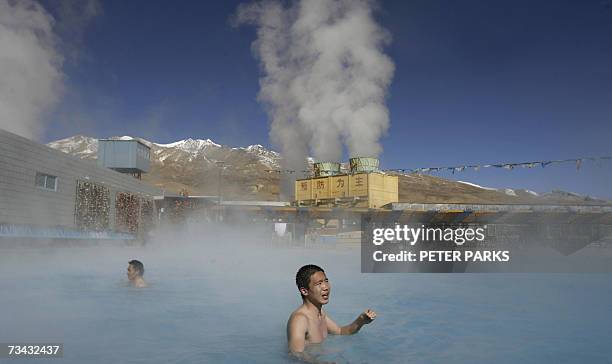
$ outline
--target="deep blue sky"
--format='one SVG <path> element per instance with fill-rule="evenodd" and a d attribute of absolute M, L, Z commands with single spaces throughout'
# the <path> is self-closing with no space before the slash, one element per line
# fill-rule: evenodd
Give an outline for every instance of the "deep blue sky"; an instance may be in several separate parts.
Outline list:
<path fill-rule="evenodd" d="M 397 67 L 388 100 L 392 126 L 383 141 L 384 152 L 381 157 L 383 168 L 409 168 L 495 162 L 517 162 L 612 154 L 612 5 L 610 0 L 558 1 L 450 1 L 424 0 L 416 1 L 382 1 L 376 18 L 394 37 L 387 51 Z M 77 134 L 104 137 L 115 135 L 139 136 L 161 143 L 186 138 L 209 138 L 232 147 L 259 144 L 269 146 L 267 117 L 257 100 L 259 68 L 249 46 L 256 36 L 253 27 L 232 28 L 229 21 L 239 1 L 103 1 L 103 12 L 90 23 L 79 46 L 80 56 L 65 65 L 68 89 L 62 104 L 51 119 L 45 142 Z M 586 161 L 579 172 L 571 165 L 532 170 L 485 170 L 440 175 L 494 187 L 528 188 L 542 193 L 557 188 L 612 199 L 612 160 L 598 166 Z"/>

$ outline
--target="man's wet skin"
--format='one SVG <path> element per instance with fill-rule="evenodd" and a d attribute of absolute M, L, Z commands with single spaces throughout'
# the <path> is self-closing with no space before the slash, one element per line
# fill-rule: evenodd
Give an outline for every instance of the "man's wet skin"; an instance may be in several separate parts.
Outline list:
<path fill-rule="evenodd" d="M 146 283 L 140 273 L 138 269 L 135 268 L 132 264 L 128 264 L 127 272 L 127 276 L 130 283 L 133 287 L 142 288 L 147 286 Z"/>
<path fill-rule="evenodd" d="M 358 332 L 362 326 L 371 322 L 375 319 L 376 313 L 369 309 L 359 315 L 357 319 L 351 324 L 341 327 L 336 324 L 326 313 L 322 307 L 325 304 L 329 303 L 331 292 L 331 285 L 326 275 L 323 271 L 316 271 L 310 277 L 308 284 L 308 288 L 303 287 L 299 289 L 303 299 L 303 304 L 291 314 L 287 326 L 288 345 L 290 353 L 302 360 L 309 362 L 318 362 L 303 351 L 307 345 L 321 343 L 326 339 L 328 334 L 343 335 L 349 335 Z"/>
<path fill-rule="evenodd" d="M 307 329 L 305 337 L 305 345 L 316 343 L 320 343 L 325 340 L 328 334 L 327 316 L 325 312 L 322 308 L 322 304 L 328 304 L 331 291 L 331 286 L 324 272 L 316 272 L 311 277 L 310 289 L 308 291 L 309 296 L 305 303 L 292 313 L 289 322 L 293 320 L 304 321 L 305 319 Z"/>

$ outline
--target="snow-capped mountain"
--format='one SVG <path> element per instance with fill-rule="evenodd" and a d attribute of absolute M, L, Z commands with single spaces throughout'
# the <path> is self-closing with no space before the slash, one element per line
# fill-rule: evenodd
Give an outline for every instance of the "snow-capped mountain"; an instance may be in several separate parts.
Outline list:
<path fill-rule="evenodd" d="M 94 138 L 79 135 L 71 137 L 48 143 L 47 146 L 62 151 L 62 152 L 80 157 L 84 159 L 96 159 L 97 155 L 98 145 L 98 140 Z"/>
<path fill-rule="evenodd" d="M 151 142 L 141 138 L 136 138 L 129 136 L 115 136 L 107 139 L 124 140 L 128 140 L 137 139 L 151 147 L 152 163 L 158 162 L 163 163 L 167 161 L 177 162 L 181 158 L 186 157 L 191 160 L 200 159 L 204 162 L 213 164 L 219 161 L 227 162 L 227 159 L 234 159 L 238 157 L 251 157 L 256 158 L 250 163 L 257 162 L 270 169 L 279 168 L 280 155 L 276 152 L 268 149 L 258 144 L 245 147 L 228 147 L 220 145 L 209 139 L 194 139 L 190 138 L 166 144 Z M 49 147 L 86 159 L 97 159 L 98 139 L 90 137 L 78 135 L 48 143 Z"/>
<path fill-rule="evenodd" d="M 229 195 L 242 198 L 247 195 L 265 195 L 260 197 L 271 197 L 267 195 L 278 193 L 277 183 L 278 175 L 267 171 L 280 168 L 280 154 L 258 144 L 245 147 L 230 147 L 221 145 L 209 139 L 187 139 L 165 144 L 127 136 L 116 136 L 108 139 L 126 140 L 137 139 L 150 146 L 151 150 L 151 171 L 142 178 L 160 187 L 176 192 L 185 189 L 191 194 L 216 194 L 219 187 L 219 169 L 222 168 L 222 187 Z M 47 143 L 49 147 L 86 159 L 93 160 L 97 159 L 98 142 L 96 138 L 79 135 Z M 271 184 L 273 180 L 277 182 Z"/>
<path fill-rule="evenodd" d="M 205 152 L 212 149 L 217 148 L 222 148 L 222 146 L 216 143 L 209 139 L 204 140 L 200 139 L 190 139 L 181 140 L 176 142 L 165 144 L 153 143 L 156 147 L 164 149 L 173 148 L 197 155 Z"/>
<path fill-rule="evenodd" d="M 220 192 L 226 199 L 250 199 L 275 200 L 279 198 L 280 175 L 268 171 L 280 169 L 281 155 L 258 144 L 244 147 L 231 147 L 220 145 L 209 139 L 187 139 L 165 144 L 157 143 L 137 138 L 151 147 L 151 171 L 143 176 L 143 180 L 170 192 L 186 191 L 191 195 L 216 195 Z M 561 191 L 539 194 L 526 189 L 496 188 L 484 187 L 475 183 L 460 181 L 454 181 L 430 175 L 411 174 L 399 176 L 399 201 L 426 203 L 535 203 L 599 204 L 609 202 L 590 197 Z M 49 143 L 48 146 L 84 159 L 93 160 L 97 158 L 98 143 L 97 139 L 85 136 L 75 136 Z M 130 140 L 135 138 L 129 136 L 117 136 L 108 139 Z M 308 157 L 308 164 L 312 166 L 314 160 Z M 343 164 L 342 169 L 346 170 L 348 166 Z"/>

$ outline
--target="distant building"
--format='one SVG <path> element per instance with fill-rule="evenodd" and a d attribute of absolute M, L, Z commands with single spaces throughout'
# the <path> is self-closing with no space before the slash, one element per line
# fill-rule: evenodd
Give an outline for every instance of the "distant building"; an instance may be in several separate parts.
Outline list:
<path fill-rule="evenodd" d="M 152 226 L 157 215 L 152 197 L 163 194 L 158 188 L 148 185 L 133 177 L 98 165 L 94 162 L 80 159 L 0 129 L 0 239 L 31 238 L 74 239 L 134 239 Z"/>
<path fill-rule="evenodd" d="M 128 173 L 140 179 L 142 173 L 149 173 L 150 165 L 150 147 L 143 142 L 137 139 L 126 140 L 106 139 L 100 139 L 98 142 L 98 157 L 97 162 L 98 166 L 112 169 L 122 173 Z"/>

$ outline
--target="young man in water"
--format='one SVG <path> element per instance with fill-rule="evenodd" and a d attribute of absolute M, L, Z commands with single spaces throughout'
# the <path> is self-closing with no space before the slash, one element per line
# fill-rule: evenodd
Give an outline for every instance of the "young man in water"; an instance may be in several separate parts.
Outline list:
<path fill-rule="evenodd" d="M 300 268 L 296 276 L 296 283 L 304 303 L 291 314 L 287 326 L 288 347 L 292 355 L 307 361 L 314 360 L 304 353 L 305 347 L 309 344 L 324 342 L 328 334 L 341 335 L 349 335 L 357 333 L 363 325 L 368 324 L 376 318 L 376 313 L 372 310 L 368 309 L 361 314 L 349 325 L 340 327 L 330 318 L 321 307 L 329 302 L 330 291 L 331 287 L 328 279 L 323 269 L 315 265 L 307 265 Z"/>
<path fill-rule="evenodd" d="M 147 286 L 147 285 L 143 278 L 144 272 L 144 268 L 143 263 L 137 260 L 131 260 L 128 265 L 127 272 L 127 276 L 130 283 L 133 287 L 142 288 Z"/>

